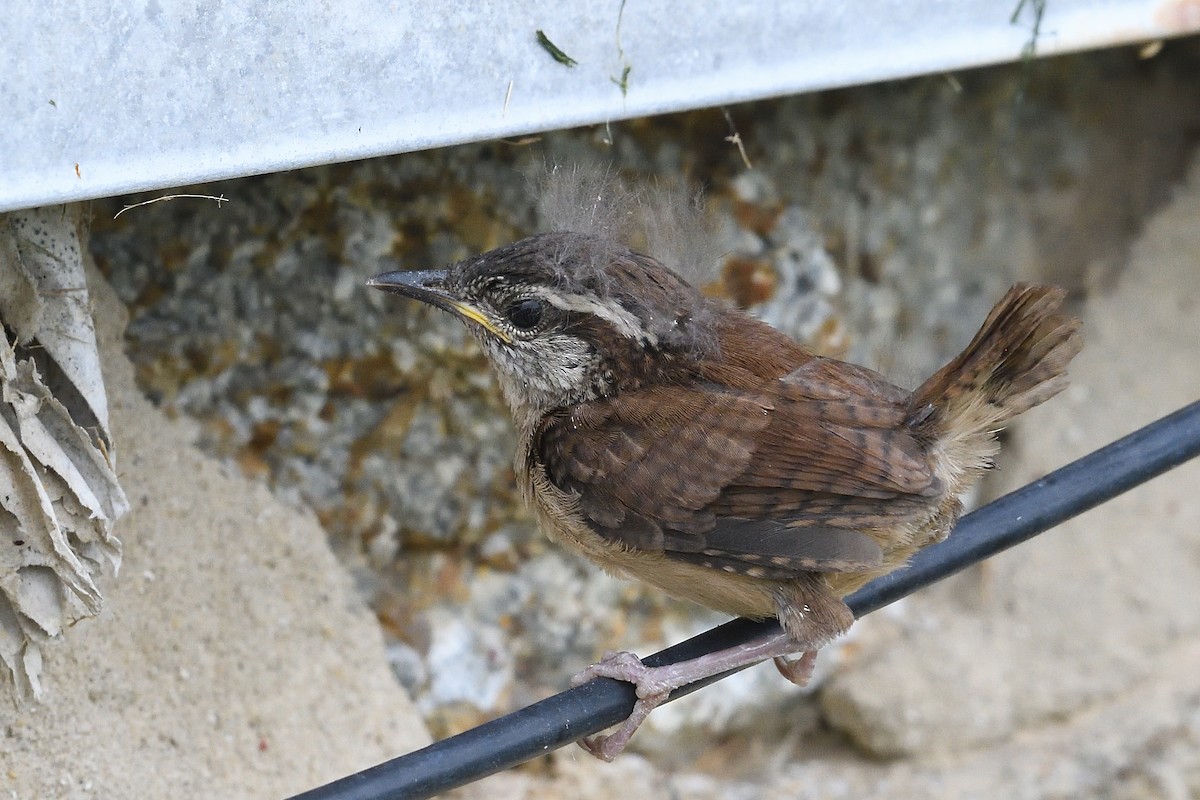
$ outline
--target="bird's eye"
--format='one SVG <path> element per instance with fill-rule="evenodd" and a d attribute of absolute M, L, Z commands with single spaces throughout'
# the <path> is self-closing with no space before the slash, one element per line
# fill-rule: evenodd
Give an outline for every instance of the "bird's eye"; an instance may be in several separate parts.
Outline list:
<path fill-rule="evenodd" d="M 506 316 L 513 326 L 522 330 L 529 330 L 535 328 L 541 321 L 543 314 L 543 303 L 539 300 L 530 298 L 515 302 L 506 310 Z"/>

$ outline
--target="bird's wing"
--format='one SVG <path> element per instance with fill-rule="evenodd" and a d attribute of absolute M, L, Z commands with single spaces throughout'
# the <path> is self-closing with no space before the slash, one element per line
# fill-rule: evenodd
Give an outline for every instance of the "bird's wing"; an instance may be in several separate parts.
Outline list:
<path fill-rule="evenodd" d="M 559 488 L 579 494 L 579 509 L 596 532 L 631 548 L 664 553 L 675 558 L 760 577 L 786 577 L 802 571 L 864 570 L 879 563 L 882 551 L 868 532 L 910 518 L 928 509 L 939 489 L 924 451 L 903 425 L 907 396 L 854 391 L 863 387 L 830 385 L 828 376 L 815 373 L 779 381 L 770 394 L 717 387 L 654 389 L 622 394 L 619 402 L 599 401 L 581 405 L 545 421 L 535 447 L 549 479 Z"/>

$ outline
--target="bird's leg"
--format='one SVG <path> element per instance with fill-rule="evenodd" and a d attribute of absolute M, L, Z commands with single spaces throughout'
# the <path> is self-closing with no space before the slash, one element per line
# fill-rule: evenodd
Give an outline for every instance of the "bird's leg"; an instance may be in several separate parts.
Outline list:
<path fill-rule="evenodd" d="M 628 682 L 635 686 L 638 699 L 630 716 L 610 735 L 585 737 L 578 743 L 592 755 L 611 762 L 626 746 L 633 734 L 653 709 L 665 701 L 673 690 L 702 679 L 774 658 L 781 673 L 795 684 L 804 685 L 810 676 L 816 653 L 783 631 L 778 631 L 742 645 L 728 648 L 690 660 L 657 667 L 648 667 L 634 654 L 627 652 L 607 652 L 602 660 L 574 676 L 570 684 L 577 686 L 600 676 Z M 799 652 L 804 654 L 793 662 L 783 658 Z"/>

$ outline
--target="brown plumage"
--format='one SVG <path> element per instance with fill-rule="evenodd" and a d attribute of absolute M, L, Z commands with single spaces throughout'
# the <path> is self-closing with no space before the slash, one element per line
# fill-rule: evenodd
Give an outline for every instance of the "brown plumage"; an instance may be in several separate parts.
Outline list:
<path fill-rule="evenodd" d="M 639 722 L 671 689 L 707 674 L 772 657 L 793 680 L 805 680 L 816 649 L 846 630 L 854 618 L 841 599 L 871 579 L 899 567 L 915 550 L 946 537 L 961 511 L 960 495 L 989 466 L 996 449 L 994 431 L 1005 421 L 1063 389 L 1067 364 L 1080 348 L 1077 320 L 1062 310 L 1063 291 L 1049 286 L 1017 285 L 1001 299 L 965 351 L 911 394 L 862 367 L 814 355 L 772 328 L 732 308 L 709 300 L 659 262 L 607 240 L 568 232 L 533 237 L 434 273 L 390 273 L 372 280 L 375 286 L 435 304 L 466 319 L 493 363 L 522 435 L 515 469 L 546 533 L 616 574 L 645 581 L 673 595 L 736 615 L 779 618 L 784 633 L 751 649 L 651 670 L 627 654 L 617 654 L 583 673 L 628 679 L 638 684 L 639 708 L 617 735 L 584 743 L 600 757 L 611 758 L 622 748 Z M 807 654 L 796 663 L 781 658 L 794 653 Z"/>

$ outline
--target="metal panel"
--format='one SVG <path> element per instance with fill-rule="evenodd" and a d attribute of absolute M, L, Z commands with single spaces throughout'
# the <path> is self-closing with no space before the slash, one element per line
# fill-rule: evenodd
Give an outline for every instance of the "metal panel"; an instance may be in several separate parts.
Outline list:
<path fill-rule="evenodd" d="M 0 211 L 272 171 L 919 74 L 1016 59 L 1029 42 L 1036 9 L 1045 8 L 1036 49 L 1044 54 L 1171 36 L 1200 30 L 1200 0 L 1026 0 L 1014 25 L 1010 23 L 1018 2 L 923 0 L 670 3 L 654 0 L 592 1 L 412 3 L 399 0 L 220 2 L 213 0 L 143 0 L 123 3 L 82 0 L 49 0 L 39 3 L 9 3 L 0 21 Z M 579 63 L 574 68 L 557 63 L 534 39 L 538 28 Z M 627 94 L 614 82 L 629 65 Z"/>

